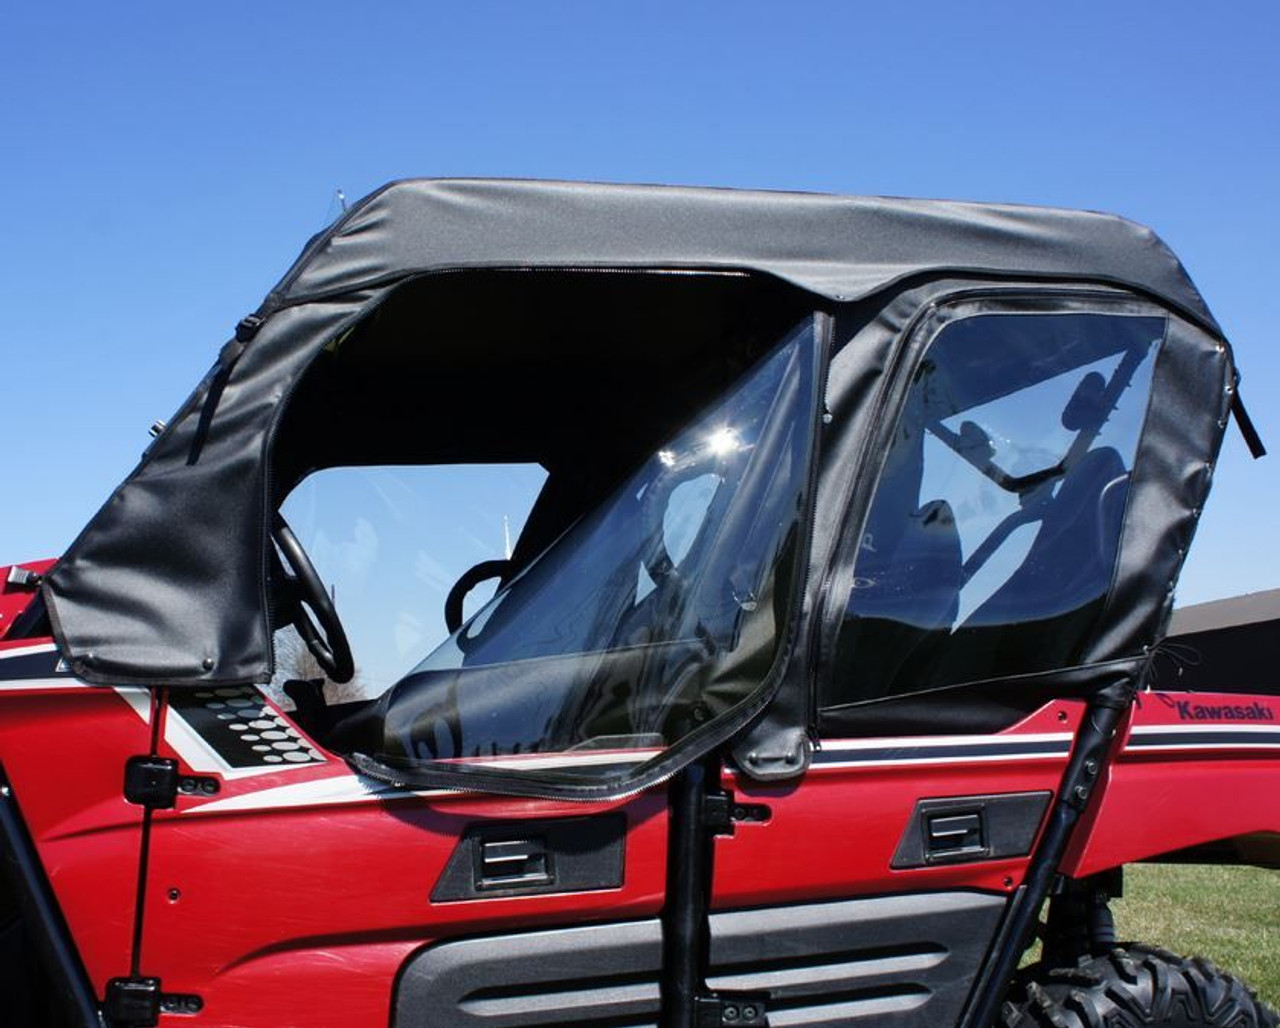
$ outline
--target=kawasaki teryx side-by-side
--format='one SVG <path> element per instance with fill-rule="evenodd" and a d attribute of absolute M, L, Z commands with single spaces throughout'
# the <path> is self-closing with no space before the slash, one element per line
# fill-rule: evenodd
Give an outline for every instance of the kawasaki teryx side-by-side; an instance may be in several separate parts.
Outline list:
<path fill-rule="evenodd" d="M 1129 862 L 1197 859 L 1280 868 L 1280 695 L 1242 695 L 1246 681 L 1186 692 L 1162 643 L 1178 579 L 1232 413 L 1249 435 L 1229 344 L 1174 255 L 1148 230 L 1107 215 L 1001 206 L 688 189 L 489 181 L 411 181 L 379 190 L 314 239 L 59 560 L 14 564 L 0 596 L 0 1019 L 5 1026 L 218 1028 L 698 1028 L 745 1025 L 899 1028 L 1275 1028 L 1277 1016 L 1238 980 L 1208 963 L 1117 939 L 1108 905 Z M 307 529 L 292 497 L 345 468 L 396 522 L 381 532 L 355 498 L 316 501 L 358 529 L 349 541 Z M 520 474 L 532 486 L 527 509 L 454 501 Z M 510 545 L 440 554 L 447 510 L 461 533 L 492 540 L 506 514 Z M 447 637 L 428 653 L 413 651 L 446 588 Z M 397 481 L 421 471 L 444 475 L 422 502 L 399 499 Z M 385 570 L 337 590 L 336 565 L 376 560 Z M 325 692 L 359 674 L 365 694 Z"/>

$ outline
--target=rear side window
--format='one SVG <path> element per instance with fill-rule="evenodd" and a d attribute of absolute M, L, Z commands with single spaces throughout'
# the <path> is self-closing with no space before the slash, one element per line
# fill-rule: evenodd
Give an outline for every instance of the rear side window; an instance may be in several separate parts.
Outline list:
<path fill-rule="evenodd" d="M 1148 401 L 1152 368 L 1165 326 L 1163 318 L 1099 314 L 983 314 L 951 322 L 934 338 L 914 376 L 858 546 L 832 674 L 824 676 L 821 706 L 831 708 L 966 682 L 1046 670 L 1074 663 L 1090 637 L 1114 575 L 1134 459 Z"/>

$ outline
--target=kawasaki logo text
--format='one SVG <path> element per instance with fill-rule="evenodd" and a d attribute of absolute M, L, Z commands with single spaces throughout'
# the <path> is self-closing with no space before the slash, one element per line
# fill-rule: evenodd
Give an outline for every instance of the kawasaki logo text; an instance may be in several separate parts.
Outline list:
<path fill-rule="evenodd" d="M 1174 704 L 1178 715 L 1183 720 L 1205 721 L 1211 720 L 1246 721 L 1276 721 L 1276 711 L 1260 703 L 1254 703 L 1250 705 L 1208 705 L 1194 704 L 1188 701 L 1178 701 Z"/>

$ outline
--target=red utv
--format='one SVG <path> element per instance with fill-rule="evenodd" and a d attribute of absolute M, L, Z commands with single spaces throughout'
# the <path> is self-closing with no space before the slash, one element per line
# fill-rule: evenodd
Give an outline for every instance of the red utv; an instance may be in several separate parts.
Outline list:
<path fill-rule="evenodd" d="M 1139 944 L 1118 945 L 1107 904 L 1131 861 L 1213 859 L 1280 867 L 1280 696 L 1183 693 L 1159 646 L 1230 414 L 1246 426 L 1229 345 L 1177 259 L 1148 230 L 1106 215 L 1000 206 L 687 189 L 483 181 L 411 181 L 381 189 L 315 238 L 59 561 L 10 568 L 0 607 L 0 838 L 5 856 L 3 998 L 6 1025 L 228 1028 L 681 1028 L 764 1025 L 899 1028 L 1276 1026 L 1276 1016 L 1228 973 Z M 440 514 L 481 480 L 499 491 L 527 471 L 536 487 L 492 553 L 440 543 Z M 395 531 L 333 498 L 314 505 L 357 526 L 350 541 L 288 527 L 300 489 L 344 468 L 375 489 Z M 419 469 L 456 477 L 415 506 L 384 485 Z M 507 499 L 458 507 L 462 535 L 493 537 Z M 455 576 L 444 602 L 448 638 L 423 655 L 412 636 Z M 384 569 L 332 594 L 342 565 Z M 470 613 L 466 594 L 491 578 L 494 596 Z M 330 691 L 360 674 L 372 699 Z M 394 592 L 394 631 L 371 611 Z M 1018 969 L 1037 936 L 1040 961 Z"/>

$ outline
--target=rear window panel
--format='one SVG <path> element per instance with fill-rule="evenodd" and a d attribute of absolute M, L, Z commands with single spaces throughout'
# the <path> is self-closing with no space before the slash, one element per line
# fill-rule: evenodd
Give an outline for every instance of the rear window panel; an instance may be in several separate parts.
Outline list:
<path fill-rule="evenodd" d="M 829 709 L 968 682 L 1071 666 L 1085 647 L 1111 585 L 1117 560 L 1129 483 L 1150 393 L 1153 364 L 1165 331 L 1164 318 L 1097 313 L 1027 314 L 1003 313 L 966 316 L 941 328 L 915 372 L 858 545 L 852 588 L 847 598 L 832 674 L 822 677 L 820 706 Z"/>

